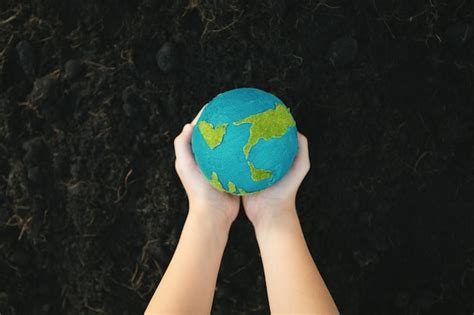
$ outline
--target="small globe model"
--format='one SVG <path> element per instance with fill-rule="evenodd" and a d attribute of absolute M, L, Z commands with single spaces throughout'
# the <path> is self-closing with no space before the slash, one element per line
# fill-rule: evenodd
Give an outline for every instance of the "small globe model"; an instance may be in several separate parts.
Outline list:
<path fill-rule="evenodd" d="M 241 88 L 228 91 L 217 96 L 205 106 L 194 128 L 192 136 L 192 149 L 195 159 L 201 170 L 210 182 L 216 189 L 237 195 L 244 195 L 260 191 L 272 185 L 281 179 L 287 172 L 291 166 L 298 150 L 297 131 L 295 122 L 289 110 L 280 99 L 271 94 L 255 88 Z"/>

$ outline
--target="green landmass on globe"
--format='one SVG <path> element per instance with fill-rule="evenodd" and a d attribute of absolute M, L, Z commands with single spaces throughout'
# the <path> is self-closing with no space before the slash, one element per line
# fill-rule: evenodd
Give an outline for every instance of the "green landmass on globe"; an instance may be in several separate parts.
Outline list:
<path fill-rule="evenodd" d="M 247 144 L 242 148 L 247 159 L 253 146 L 261 139 L 268 141 L 272 138 L 282 137 L 287 131 L 289 127 L 297 125 L 294 120 L 288 109 L 282 104 L 276 104 L 276 109 L 270 109 L 261 113 L 255 114 L 241 120 L 233 123 L 235 125 L 240 125 L 246 123 L 252 124 L 250 128 L 250 135 Z"/>
<path fill-rule="evenodd" d="M 232 181 L 228 181 L 229 192 L 234 193 L 236 191 L 236 187 L 234 183 Z"/>
<path fill-rule="evenodd" d="M 247 161 L 248 164 L 251 172 L 251 176 L 252 180 L 257 181 L 263 180 L 268 178 L 272 177 L 272 173 L 270 170 L 258 169 L 255 167 L 251 161 Z"/>
<path fill-rule="evenodd" d="M 218 176 L 216 172 L 212 172 L 211 179 L 211 185 L 215 187 L 217 189 L 221 191 L 226 191 L 223 187 L 218 178 Z"/>
<path fill-rule="evenodd" d="M 210 149 L 214 149 L 216 147 L 221 143 L 227 127 L 227 124 L 221 124 L 214 127 L 212 124 L 205 121 L 201 121 L 198 127 L 200 131 L 203 136 L 206 143 L 210 148 Z"/>
<path fill-rule="evenodd" d="M 252 162 L 248 158 L 250 152 L 253 146 L 257 144 L 260 139 L 267 141 L 273 138 L 279 138 L 285 135 L 290 127 L 297 125 L 287 107 L 277 102 L 274 109 L 270 109 L 263 112 L 251 115 L 239 121 L 233 122 L 234 125 L 251 124 L 250 129 L 250 134 L 246 144 L 243 148 L 243 152 L 247 161 L 251 174 L 252 181 L 260 181 L 272 177 L 272 171 L 263 169 L 256 168 Z M 225 135 L 228 123 L 221 124 L 214 126 L 210 123 L 202 120 L 198 125 L 199 130 L 209 148 L 214 149 L 221 144 Z M 218 174 L 213 170 L 210 181 L 211 185 L 220 191 L 224 191 L 234 193 L 238 190 L 240 195 L 244 195 L 249 194 L 241 188 L 237 188 L 230 180 L 228 183 L 229 190 L 225 189 L 219 180 Z"/>

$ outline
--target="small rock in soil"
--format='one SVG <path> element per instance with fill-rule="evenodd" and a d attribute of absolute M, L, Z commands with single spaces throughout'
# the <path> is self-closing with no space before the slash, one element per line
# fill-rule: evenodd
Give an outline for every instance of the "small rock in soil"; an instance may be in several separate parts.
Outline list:
<path fill-rule="evenodd" d="M 43 141 L 41 137 L 37 137 L 25 142 L 22 147 L 25 152 L 24 156 L 23 157 L 23 162 L 28 166 L 33 166 L 37 165 L 37 162 L 42 160 L 47 151 L 47 148 Z"/>
<path fill-rule="evenodd" d="M 232 296 L 233 295 L 232 288 L 228 283 L 222 282 L 216 289 L 216 297 L 217 299 L 228 298 Z"/>
<path fill-rule="evenodd" d="M 18 55 L 20 64 L 27 78 L 32 81 L 34 78 L 36 70 L 36 60 L 34 50 L 30 42 L 24 40 L 19 42 L 16 46 L 16 50 Z"/>
<path fill-rule="evenodd" d="M 150 256 L 154 258 L 153 259 L 161 263 L 164 263 L 169 261 L 169 256 L 164 249 L 157 246 L 151 246 L 149 247 L 150 251 Z"/>
<path fill-rule="evenodd" d="M 41 177 L 41 172 L 39 167 L 35 166 L 36 167 L 29 168 L 28 171 L 28 179 L 32 182 L 37 183 L 40 181 Z"/>
<path fill-rule="evenodd" d="M 49 75 L 46 76 L 35 80 L 32 91 L 31 92 L 28 96 L 28 100 L 33 103 L 36 103 L 44 101 L 49 98 L 54 94 L 54 92 L 56 85 L 56 80 L 54 79 Z"/>
<path fill-rule="evenodd" d="M 172 91 L 170 91 L 167 98 L 162 97 L 160 107 L 162 110 L 165 116 L 169 118 L 175 117 L 177 115 L 178 109 L 178 98 L 177 100 L 178 95 Z"/>
<path fill-rule="evenodd" d="M 345 36 L 336 40 L 330 44 L 327 59 L 332 63 L 334 67 L 340 67 L 345 66 L 351 63 L 355 60 L 358 50 L 358 43 L 355 39 L 350 36 Z"/>
<path fill-rule="evenodd" d="M 129 103 L 124 103 L 122 107 L 125 113 L 128 117 L 130 117 L 134 116 L 134 110 L 133 106 Z"/>
<path fill-rule="evenodd" d="M 399 308 L 403 308 L 407 306 L 410 300 L 410 296 L 408 292 L 402 291 L 403 292 L 398 292 L 395 299 L 395 306 Z"/>
<path fill-rule="evenodd" d="M 288 7 L 287 0 L 269 0 L 268 2 L 272 10 L 276 15 L 280 17 L 284 17 L 287 11 Z"/>
<path fill-rule="evenodd" d="M 153 0 L 143 0 L 140 6 L 141 10 L 145 13 L 151 12 L 149 11 L 151 10 L 156 10 L 158 9 L 160 4 L 159 1 Z"/>
<path fill-rule="evenodd" d="M 0 305 L 6 305 L 8 302 L 8 294 L 5 292 L 0 292 Z"/>
<path fill-rule="evenodd" d="M 128 117 L 133 117 L 137 115 L 141 110 L 142 101 L 140 97 L 137 95 L 136 91 L 136 87 L 134 85 L 127 87 L 122 93 L 123 107 L 122 107 L 125 113 Z"/>
<path fill-rule="evenodd" d="M 427 310 L 431 308 L 431 306 L 435 304 L 438 300 L 438 296 L 434 293 L 429 291 L 430 290 L 424 290 L 419 293 L 415 303 L 417 305 L 423 310 Z"/>
<path fill-rule="evenodd" d="M 48 285 L 49 284 L 44 282 L 39 284 L 39 290 L 40 295 L 46 296 L 50 295 L 51 291 L 51 287 Z"/>
<path fill-rule="evenodd" d="M 359 250 L 355 250 L 353 254 L 354 259 L 357 261 L 360 267 L 365 267 L 369 265 L 369 264 L 376 263 L 378 262 L 378 258 L 377 254 L 371 251 L 367 251 L 363 252 Z"/>
<path fill-rule="evenodd" d="M 30 254 L 26 251 L 20 248 L 17 248 L 12 254 L 10 258 L 13 263 L 18 266 L 25 266 L 29 263 L 30 259 Z"/>
<path fill-rule="evenodd" d="M 42 310 L 44 314 L 49 314 L 51 310 L 51 308 L 50 304 L 45 304 L 42 306 Z"/>
<path fill-rule="evenodd" d="M 472 28 L 469 24 L 463 23 L 457 23 L 448 27 L 445 33 L 446 42 L 450 45 L 455 47 L 459 47 L 464 45 L 467 41 L 468 42 L 472 35 Z"/>
<path fill-rule="evenodd" d="M 57 106 L 58 88 L 57 80 L 51 75 L 46 76 L 35 80 L 32 91 L 30 93 L 27 98 L 28 101 L 38 108 L 41 114 L 49 121 L 53 121 L 59 118 L 63 109 L 59 106 Z"/>
<path fill-rule="evenodd" d="M 168 73 L 176 69 L 178 61 L 178 55 L 176 46 L 172 43 L 171 42 L 167 42 L 163 44 L 163 45 L 159 50 L 156 55 L 156 59 L 158 66 L 163 73 Z"/>
<path fill-rule="evenodd" d="M 20 63 L 17 51 L 11 47 L 7 47 L 4 52 L 3 62 L 0 63 L 0 91 L 12 85 L 22 81 L 25 79 L 25 75 Z"/>
<path fill-rule="evenodd" d="M 80 60 L 73 59 L 68 61 L 67 61 L 65 65 L 65 78 L 70 81 L 74 80 L 79 77 L 82 73 L 83 69 L 83 65 Z"/>
<path fill-rule="evenodd" d="M 59 112 L 62 114 L 63 118 L 70 117 L 72 117 L 77 109 L 79 108 L 81 99 L 80 96 L 79 92 L 76 90 L 69 90 L 59 98 L 58 103 L 60 107 L 60 108 Z"/>
<path fill-rule="evenodd" d="M 53 155 L 53 168 L 57 177 L 57 178 L 61 178 L 66 175 L 69 164 L 68 158 L 68 154 L 63 151 L 58 151 L 60 152 L 55 152 Z"/>
<path fill-rule="evenodd" d="M 82 167 L 82 163 L 80 159 L 78 159 L 71 165 L 70 169 L 70 173 L 73 179 L 79 179 L 81 174 Z"/>
<path fill-rule="evenodd" d="M 390 245 L 387 234 L 387 230 L 377 227 L 374 231 L 374 237 L 373 241 L 374 247 L 376 250 L 381 252 L 385 251 L 389 249 Z"/>
<path fill-rule="evenodd" d="M 372 213 L 365 211 L 359 215 L 359 221 L 360 223 L 369 227 L 371 227 L 372 223 Z"/>

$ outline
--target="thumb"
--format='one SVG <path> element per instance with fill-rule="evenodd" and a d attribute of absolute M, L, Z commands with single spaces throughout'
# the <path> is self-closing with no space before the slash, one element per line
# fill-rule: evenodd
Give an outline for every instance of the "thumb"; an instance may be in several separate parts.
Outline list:
<path fill-rule="evenodd" d="M 188 189 L 194 186 L 202 186 L 207 184 L 205 176 L 201 172 L 195 160 L 193 152 L 192 153 L 191 142 L 193 128 L 192 124 L 187 124 L 185 125 L 181 134 L 176 137 L 174 143 L 176 159 L 175 164 L 175 168 L 178 175 L 185 189 L 189 195 Z"/>
<path fill-rule="evenodd" d="M 293 166 L 300 177 L 302 177 L 301 180 L 305 177 L 310 168 L 310 159 L 309 154 L 308 141 L 306 137 L 302 134 L 298 132 L 298 151 L 294 161 Z"/>
<path fill-rule="evenodd" d="M 191 147 L 191 140 L 193 128 L 190 124 L 186 124 L 183 129 L 181 133 L 175 138 L 174 143 L 175 152 L 176 158 L 176 167 L 180 169 L 184 169 L 195 166 L 195 162 Z"/>
<path fill-rule="evenodd" d="M 310 162 L 308 145 L 308 141 L 306 137 L 302 134 L 298 132 L 298 151 L 294 160 L 292 166 L 282 180 L 281 180 L 285 186 L 293 188 L 297 190 L 299 186 L 305 177 L 308 172 L 310 168 Z"/>

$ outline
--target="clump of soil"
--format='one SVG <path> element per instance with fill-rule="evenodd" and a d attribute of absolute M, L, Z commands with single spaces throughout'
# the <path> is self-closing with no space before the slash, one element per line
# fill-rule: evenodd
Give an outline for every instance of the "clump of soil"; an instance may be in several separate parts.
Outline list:
<path fill-rule="evenodd" d="M 8 0 L 0 2 L 0 284 L 0 314 L 138 314 L 143 312 L 174 251 L 186 213 L 187 200 L 174 169 L 173 138 L 215 94 L 236 87 L 257 87 L 278 95 L 292 110 L 300 131 L 309 137 L 312 168 L 300 191 L 297 204 L 307 241 L 325 280 L 343 314 L 471 314 L 474 310 L 474 229 L 474 135 L 473 4 L 468 1 L 402 1 L 379 3 L 363 1 L 260 1 L 174 0 L 38 1 Z M 214 306 L 214 314 L 269 314 L 262 267 L 252 229 L 244 216 L 239 216 L 232 230 L 220 272 Z"/>

